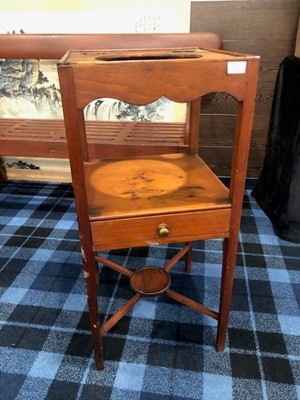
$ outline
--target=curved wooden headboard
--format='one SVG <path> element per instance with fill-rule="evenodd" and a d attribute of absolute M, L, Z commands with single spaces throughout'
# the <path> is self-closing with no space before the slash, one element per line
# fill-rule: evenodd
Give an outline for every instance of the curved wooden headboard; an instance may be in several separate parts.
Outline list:
<path fill-rule="evenodd" d="M 174 47 L 195 46 L 216 49 L 222 49 L 223 43 L 221 36 L 216 33 L 204 32 L 197 33 L 145 34 L 132 33 L 126 34 L 0 34 L 0 58 L 7 59 L 60 59 L 68 50 L 119 49 L 124 49 L 150 47 L 156 48 L 161 47 Z"/>

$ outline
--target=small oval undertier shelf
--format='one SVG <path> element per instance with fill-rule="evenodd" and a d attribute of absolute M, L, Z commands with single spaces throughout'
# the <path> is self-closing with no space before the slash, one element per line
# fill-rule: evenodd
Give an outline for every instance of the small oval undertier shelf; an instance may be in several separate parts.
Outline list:
<path fill-rule="evenodd" d="M 168 272 L 158 267 L 152 266 L 148 266 L 146 267 L 142 267 L 135 271 L 131 277 L 130 281 L 132 289 L 137 293 L 143 296 L 155 296 L 160 295 L 164 293 L 170 288 L 171 280 Z"/>

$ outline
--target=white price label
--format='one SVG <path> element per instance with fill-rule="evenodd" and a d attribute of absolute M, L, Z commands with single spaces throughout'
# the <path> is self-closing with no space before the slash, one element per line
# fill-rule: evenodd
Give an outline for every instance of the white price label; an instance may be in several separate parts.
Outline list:
<path fill-rule="evenodd" d="M 246 70 L 247 62 L 245 61 L 229 61 L 227 64 L 227 73 L 230 74 L 245 74 Z"/>

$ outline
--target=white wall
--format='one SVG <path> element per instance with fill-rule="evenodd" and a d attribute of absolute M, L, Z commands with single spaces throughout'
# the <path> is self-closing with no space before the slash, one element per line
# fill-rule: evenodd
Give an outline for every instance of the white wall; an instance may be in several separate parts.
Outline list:
<path fill-rule="evenodd" d="M 13 32 L 19 33 L 21 29 L 26 33 L 93 33 L 156 32 L 188 32 L 190 25 L 190 0 L 112 0 L 108 1 L 98 0 L 78 0 L 74 1 L 48 0 L 28 0 L 24 1 L 20 0 L 1 0 L 0 5 L 0 33 Z"/>

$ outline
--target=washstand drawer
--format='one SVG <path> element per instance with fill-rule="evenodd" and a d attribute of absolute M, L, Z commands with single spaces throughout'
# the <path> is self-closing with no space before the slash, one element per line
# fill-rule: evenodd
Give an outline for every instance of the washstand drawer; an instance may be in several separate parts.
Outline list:
<path fill-rule="evenodd" d="M 230 216 L 231 212 L 230 208 L 223 209 L 181 213 L 150 216 L 131 218 L 114 219 L 99 221 L 93 221 L 91 224 L 94 251 L 142 246 L 147 246 L 168 243 L 192 241 L 217 237 L 227 237 L 229 233 Z"/>

